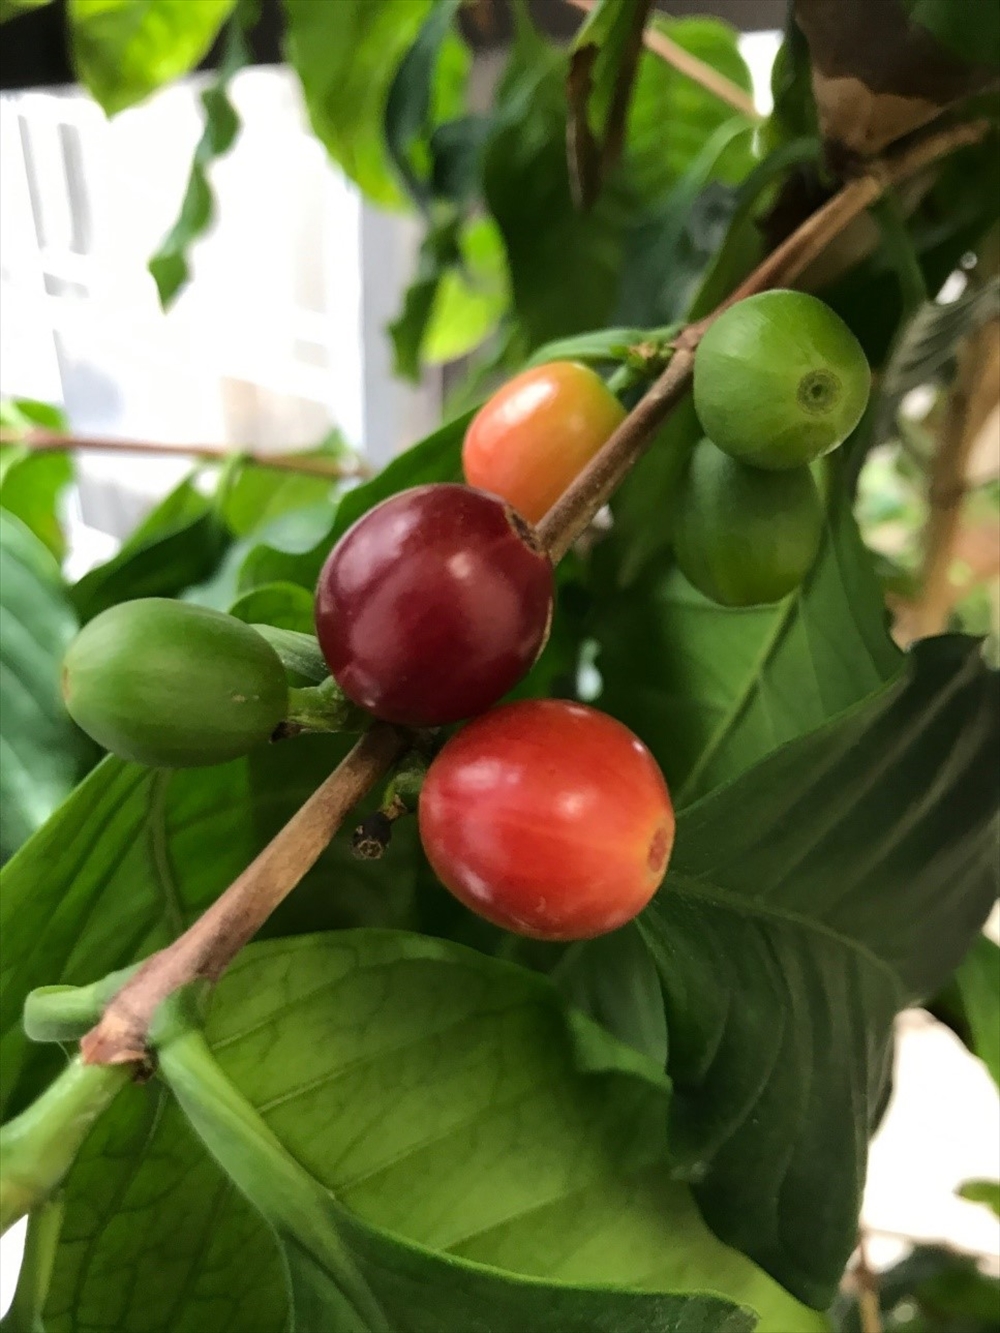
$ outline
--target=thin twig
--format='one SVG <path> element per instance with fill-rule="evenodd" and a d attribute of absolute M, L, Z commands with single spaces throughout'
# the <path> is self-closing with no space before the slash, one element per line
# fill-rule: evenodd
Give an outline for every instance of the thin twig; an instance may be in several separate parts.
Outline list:
<path fill-rule="evenodd" d="M 334 771 L 247 868 L 183 935 L 146 961 L 110 1002 L 98 1024 L 81 1040 L 81 1055 L 86 1064 L 120 1064 L 144 1058 L 148 1027 L 159 1004 L 180 987 L 201 977 L 213 982 L 318 859 L 352 807 L 385 775 L 411 742 L 406 733 L 386 723 L 375 723 Z"/>
<path fill-rule="evenodd" d="M 111 1001 L 100 1021 L 80 1045 L 85 1062 L 120 1063 L 143 1058 L 149 1024 L 159 1003 L 181 986 L 203 976 L 214 981 L 314 863 L 351 808 L 379 781 L 411 741 L 398 729 L 376 722 L 338 768 L 234 883 L 177 941 L 146 961 Z M 875 165 L 871 175 L 849 184 L 756 269 L 738 291 L 702 322 L 687 327 L 675 341 L 671 362 L 601 450 L 541 521 L 538 532 L 554 559 L 558 560 L 590 523 L 634 463 L 644 454 L 657 430 L 690 386 L 696 346 L 708 325 L 735 300 L 772 286 L 789 284 L 836 233 L 892 183 L 987 133 L 986 121 L 944 130 L 891 160 Z"/>
<path fill-rule="evenodd" d="M 45 431 L 16 432 L 0 430 L 0 445 L 20 445 L 36 452 L 61 451 L 86 451 L 119 452 L 193 458 L 222 463 L 235 456 L 263 468 L 332 479 L 348 479 L 367 475 L 368 470 L 361 461 L 346 463 L 286 453 L 247 451 L 225 445 L 201 444 L 173 444 L 109 438 L 84 437 Z"/>
<path fill-rule="evenodd" d="M 737 111 L 755 122 L 760 122 L 763 118 L 749 94 L 713 67 L 692 54 L 657 29 L 649 26 L 643 34 L 643 44 L 673 68 Z M 567 0 L 572 6 L 588 14 L 594 7 L 597 0 Z"/>
<path fill-rule="evenodd" d="M 858 1235 L 857 1260 L 853 1274 L 856 1286 L 859 1318 L 862 1333 L 883 1333 L 877 1274 L 871 1268 L 868 1259 L 865 1233 L 863 1231 Z"/>

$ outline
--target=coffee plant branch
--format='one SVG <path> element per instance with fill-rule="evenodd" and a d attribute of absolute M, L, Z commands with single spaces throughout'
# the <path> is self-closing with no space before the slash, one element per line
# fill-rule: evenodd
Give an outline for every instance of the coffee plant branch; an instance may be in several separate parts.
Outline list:
<path fill-rule="evenodd" d="M 159 1004 L 179 988 L 200 978 L 214 982 L 316 861 L 352 807 L 380 781 L 409 746 L 412 737 L 397 728 L 376 721 L 338 767 L 219 899 L 177 940 L 147 960 L 112 999 L 95 1027 L 82 1039 L 81 1054 L 86 1063 L 115 1064 L 144 1060 L 150 1022 Z M 836 234 L 894 184 L 958 148 L 979 141 L 988 131 L 988 121 L 978 121 L 949 127 L 896 154 L 873 163 L 867 173 L 849 182 L 757 267 L 737 291 L 705 319 L 684 329 L 675 339 L 673 355 L 667 367 L 602 448 L 542 520 L 537 530 L 555 562 L 559 560 L 588 525 L 648 446 L 659 427 L 690 387 L 695 349 L 706 328 L 731 304 L 758 291 L 791 283 Z"/>
<path fill-rule="evenodd" d="M 37 452 L 60 451 L 97 451 L 184 457 L 222 463 L 235 458 L 264 468 L 337 480 L 360 478 L 371 474 L 362 460 L 337 461 L 316 456 L 308 457 L 294 454 L 243 450 L 226 445 L 198 444 L 177 445 L 152 442 L 78 436 L 45 431 L 18 432 L 0 430 L 0 445 L 19 445 Z"/>
<path fill-rule="evenodd" d="M 247 868 L 193 924 L 169 946 L 148 958 L 108 1005 L 99 1023 L 81 1040 L 81 1055 L 86 1064 L 115 1064 L 142 1060 L 146 1053 L 146 1034 L 158 1004 L 184 985 L 198 978 L 214 981 L 317 860 L 352 807 L 366 795 L 401 756 L 411 740 L 406 733 L 387 724 L 375 722 L 339 765 Z"/>

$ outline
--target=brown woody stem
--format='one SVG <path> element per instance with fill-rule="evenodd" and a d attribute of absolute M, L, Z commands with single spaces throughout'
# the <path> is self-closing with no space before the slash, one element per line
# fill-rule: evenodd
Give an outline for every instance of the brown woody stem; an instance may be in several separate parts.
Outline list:
<path fill-rule="evenodd" d="M 375 723 L 342 763 L 222 896 L 177 941 L 148 959 L 109 1003 L 99 1023 L 84 1038 L 80 1048 L 85 1062 L 111 1064 L 143 1059 L 149 1024 L 158 1005 L 178 988 L 201 977 L 214 981 L 315 862 L 353 805 L 369 792 L 414 740 L 388 724 Z M 657 430 L 690 386 L 697 342 L 716 317 L 737 300 L 767 288 L 790 284 L 843 227 L 872 203 L 888 187 L 959 147 L 981 140 L 989 123 L 979 121 L 947 128 L 896 155 L 874 163 L 869 173 L 847 184 L 762 263 L 712 315 L 680 332 L 671 362 L 583 472 L 543 518 L 537 531 L 556 562 L 562 557 L 648 447 Z"/>
<path fill-rule="evenodd" d="M 159 1004 L 180 987 L 201 977 L 213 982 L 318 859 L 351 808 L 383 777 L 412 741 L 404 732 L 385 723 L 375 723 L 334 771 L 248 867 L 185 933 L 163 950 L 151 956 L 112 999 L 98 1024 L 81 1040 L 81 1053 L 85 1064 L 117 1064 L 143 1059 L 149 1025 Z"/>
<path fill-rule="evenodd" d="M 235 456 L 264 468 L 326 478 L 333 480 L 365 476 L 368 472 L 363 463 L 343 464 L 317 457 L 306 457 L 285 453 L 244 451 L 227 445 L 197 444 L 176 445 L 154 442 L 78 436 L 38 430 L 22 433 L 14 431 L 0 431 L 0 444 L 22 446 L 37 452 L 60 451 L 86 451 L 117 452 L 200 459 L 211 462 L 224 462 Z"/>
<path fill-rule="evenodd" d="M 912 639 L 943 633 L 958 592 L 951 580 L 951 570 L 967 489 L 966 476 L 971 452 L 978 436 L 996 402 L 996 369 L 989 375 L 989 354 L 995 351 L 997 332 L 995 320 L 971 334 L 959 351 L 958 372 L 947 403 L 938 446 L 931 464 L 928 495 L 929 512 L 925 531 L 921 594 L 905 626 Z"/>

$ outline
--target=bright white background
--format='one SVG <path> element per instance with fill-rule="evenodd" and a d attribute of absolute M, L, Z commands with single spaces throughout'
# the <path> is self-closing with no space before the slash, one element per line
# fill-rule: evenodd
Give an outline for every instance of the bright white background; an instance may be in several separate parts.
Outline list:
<path fill-rule="evenodd" d="M 238 75 L 233 94 L 245 126 L 234 153 L 211 169 L 220 208 L 214 234 L 194 250 L 195 283 L 163 317 L 145 263 L 174 219 L 201 124 L 192 89 L 172 88 L 108 123 L 96 106 L 80 94 L 29 94 L 0 99 L 0 393 L 65 403 L 76 432 L 165 441 L 227 442 L 276 448 L 312 443 L 336 422 L 350 441 L 381 461 L 434 424 L 441 394 L 436 378 L 414 390 L 392 383 L 384 324 L 394 315 L 413 262 L 417 235 L 411 224 L 370 214 L 353 187 L 328 165 L 317 142 L 305 133 L 295 83 L 282 71 L 251 70 Z M 873 1265 L 891 1264 L 906 1249 L 902 1237 L 949 1242 L 998 1264 L 1000 1225 L 987 1208 L 956 1198 L 955 1188 L 968 1178 L 1000 1179 L 1000 1100 L 987 1072 L 948 1031 L 920 1012 L 901 1017 L 894 1097 L 872 1149 L 864 1213 Z M 108 555 L 145 506 L 187 470 L 183 462 L 87 454 L 73 519 L 73 575 Z M 770 107 L 769 72 L 780 35 L 757 32 L 741 39 L 762 111 Z M 0 1241 L 0 1314 L 12 1298 L 24 1238 L 21 1224 Z"/>

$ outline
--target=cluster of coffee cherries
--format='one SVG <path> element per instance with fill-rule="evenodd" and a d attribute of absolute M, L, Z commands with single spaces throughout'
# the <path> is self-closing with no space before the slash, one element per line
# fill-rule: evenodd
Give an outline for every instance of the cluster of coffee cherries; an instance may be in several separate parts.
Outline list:
<path fill-rule="evenodd" d="M 674 510 L 673 544 L 677 563 L 686 578 L 705 595 L 723 606 L 740 607 L 776 602 L 796 589 L 814 564 L 821 542 L 825 511 L 815 473 L 816 461 L 839 447 L 856 428 L 867 406 L 871 373 L 861 345 L 841 318 L 816 297 L 795 291 L 772 290 L 735 304 L 709 327 L 696 352 L 694 372 L 694 405 L 705 436 L 696 446 Z"/>
<path fill-rule="evenodd" d="M 595 372 L 571 361 L 526 370 L 493 395 L 471 422 L 462 448 L 466 484 L 429 484 L 398 493 L 365 513 L 333 547 L 319 575 L 315 600 L 316 635 L 331 674 L 346 700 L 376 719 L 423 732 L 465 723 L 440 747 L 426 774 L 417 806 L 422 845 L 440 880 L 468 907 L 493 923 L 523 935 L 552 940 L 585 939 L 617 928 L 643 910 L 664 878 L 674 839 L 674 814 L 666 782 L 647 747 L 621 723 L 581 703 L 550 699 L 501 702 L 532 667 L 546 643 L 553 609 L 553 569 L 534 527 L 622 422 L 624 409 Z M 822 509 L 809 464 L 842 442 L 861 416 L 868 394 L 868 365 L 848 329 L 819 301 L 791 292 L 771 292 L 736 305 L 711 327 L 696 355 L 694 403 L 708 438 L 696 447 L 673 528 L 677 562 L 693 584 L 718 601 L 737 606 L 781 597 L 802 578 L 818 547 Z M 87 624 L 70 647 L 63 669 L 63 693 L 70 715 L 99 743 L 124 758 L 154 766 L 181 767 L 224 762 L 269 738 L 288 715 L 289 693 L 283 662 L 262 633 L 228 615 L 178 601 L 143 599 L 114 606 Z"/>

